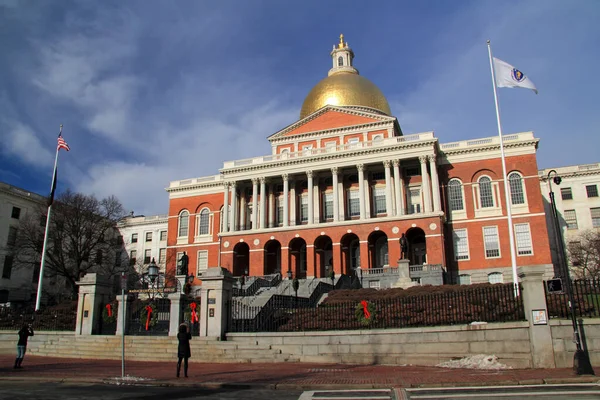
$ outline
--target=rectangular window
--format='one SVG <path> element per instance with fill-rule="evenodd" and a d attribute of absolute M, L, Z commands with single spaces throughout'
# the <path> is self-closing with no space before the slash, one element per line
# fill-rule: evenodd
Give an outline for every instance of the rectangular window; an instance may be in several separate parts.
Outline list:
<path fill-rule="evenodd" d="M 499 283 L 503 283 L 503 274 L 499 272 L 496 272 L 488 274 L 488 282 L 491 284 Z"/>
<path fill-rule="evenodd" d="M 462 274 L 458 276 L 458 284 L 461 285 L 467 285 L 471 284 L 471 276 L 467 274 Z"/>
<path fill-rule="evenodd" d="M 19 219 L 20 217 L 21 212 L 21 208 L 12 206 L 12 209 L 11 218 L 15 219 Z"/>
<path fill-rule="evenodd" d="M 358 147 L 359 141 L 359 139 L 357 138 L 352 138 L 347 141 L 347 143 L 349 148 L 354 148 Z"/>
<path fill-rule="evenodd" d="M 164 231 L 160 231 L 160 241 L 166 241 L 167 239 L 167 232 L 165 229 Z"/>
<path fill-rule="evenodd" d="M 136 250 L 132 250 L 131 252 L 130 250 L 130 265 L 135 265 L 137 261 L 137 252 Z"/>
<path fill-rule="evenodd" d="M 207 270 L 208 266 L 208 251 L 206 250 L 199 250 L 197 256 L 197 276 L 201 276 L 203 272 Z"/>
<path fill-rule="evenodd" d="M 385 187 L 377 187 L 373 188 L 373 202 L 375 206 L 375 210 L 376 214 L 385 214 L 386 212 L 386 200 Z"/>
<path fill-rule="evenodd" d="M 500 257 L 499 241 L 499 237 L 498 230 L 497 226 L 491 226 L 487 227 L 483 227 L 484 242 L 485 252 L 485 258 L 495 258 Z"/>
<path fill-rule="evenodd" d="M 117 267 L 121 266 L 122 256 L 122 250 L 117 250 L 115 253 L 115 267 Z"/>
<path fill-rule="evenodd" d="M 14 246 L 16 243 L 18 231 L 17 227 L 11 226 L 9 228 L 7 242 L 7 246 Z"/>
<path fill-rule="evenodd" d="M 467 229 L 458 229 L 453 231 L 454 245 L 455 260 L 465 260 L 469 259 L 469 250 L 467 233 Z"/>
<path fill-rule="evenodd" d="M 565 187 L 567 188 L 561 188 L 561 196 L 562 200 L 571 200 L 573 199 L 572 190 L 570 187 Z"/>
<path fill-rule="evenodd" d="M 103 262 L 103 254 L 101 249 L 98 249 L 96 253 L 95 262 L 97 265 L 101 265 Z"/>
<path fill-rule="evenodd" d="M 151 242 L 152 240 L 152 232 L 146 232 L 145 241 L 147 242 Z"/>
<path fill-rule="evenodd" d="M 329 141 L 331 142 L 326 142 L 325 145 L 326 152 L 331 152 L 335 151 L 337 146 L 337 142 L 333 141 Z"/>
<path fill-rule="evenodd" d="M 360 194 L 358 190 L 348 190 L 348 208 L 349 216 L 352 217 L 356 216 L 360 216 Z"/>
<path fill-rule="evenodd" d="M 413 188 L 409 189 L 409 197 L 408 199 L 410 203 L 409 206 L 409 213 L 412 214 L 420 213 L 421 211 L 421 192 L 420 188 Z"/>
<path fill-rule="evenodd" d="M 300 197 L 301 208 L 300 206 L 300 214 L 301 222 L 307 222 L 308 220 L 308 196 L 309 195 L 305 194 Z"/>
<path fill-rule="evenodd" d="M 122 235 L 118 235 L 116 239 L 116 244 L 119 245 L 123 245 L 124 241 L 123 242 L 123 237 Z"/>
<path fill-rule="evenodd" d="M 303 146 L 302 147 L 302 151 L 303 155 L 311 155 L 312 153 L 312 145 L 305 145 Z"/>
<path fill-rule="evenodd" d="M 137 243 L 138 241 L 138 233 L 133 233 L 131 236 L 131 243 Z"/>
<path fill-rule="evenodd" d="M 333 193 L 324 193 L 323 198 L 324 211 L 324 215 L 325 219 L 333 219 L 334 215 L 333 204 Z"/>
<path fill-rule="evenodd" d="M 151 249 L 146 249 L 144 253 L 144 264 L 149 264 L 151 261 Z"/>
<path fill-rule="evenodd" d="M 578 225 L 577 221 L 576 212 L 575 210 L 564 210 L 564 217 L 567 227 L 567 229 L 571 230 L 575 230 L 578 229 Z"/>
<path fill-rule="evenodd" d="M 10 279 L 11 277 L 13 262 L 13 256 L 11 255 L 6 255 L 4 259 L 4 263 L 3 267 L 2 278 Z"/>
<path fill-rule="evenodd" d="M 279 196 L 275 199 L 276 201 L 276 222 L 278 226 L 282 226 L 283 224 L 283 196 Z"/>
<path fill-rule="evenodd" d="M 588 185 L 586 186 L 587 196 L 589 198 L 598 197 L 598 192 L 597 185 Z"/>
<path fill-rule="evenodd" d="M 516 241 L 517 253 L 520 256 L 533 254 L 532 242 L 529 223 L 523 224 L 514 224 L 515 232 L 515 237 Z"/>
<path fill-rule="evenodd" d="M 591 213 L 592 225 L 595 229 L 596 228 L 600 227 L 600 208 L 591 208 L 590 211 Z"/>
<path fill-rule="evenodd" d="M 375 289 L 379 290 L 381 286 L 379 280 L 375 280 L 373 281 L 369 281 L 369 288 L 374 289 Z"/>
<path fill-rule="evenodd" d="M 166 261 L 166 248 L 162 248 L 160 249 L 159 250 L 159 264 L 161 265 L 165 265 Z"/>

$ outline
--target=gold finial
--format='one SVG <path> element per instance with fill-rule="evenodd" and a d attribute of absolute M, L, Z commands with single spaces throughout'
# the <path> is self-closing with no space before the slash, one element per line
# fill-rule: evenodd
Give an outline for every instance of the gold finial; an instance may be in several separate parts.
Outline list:
<path fill-rule="evenodd" d="M 340 34 L 340 41 L 338 46 L 340 49 L 345 47 L 344 44 L 344 35 L 342 34 Z"/>

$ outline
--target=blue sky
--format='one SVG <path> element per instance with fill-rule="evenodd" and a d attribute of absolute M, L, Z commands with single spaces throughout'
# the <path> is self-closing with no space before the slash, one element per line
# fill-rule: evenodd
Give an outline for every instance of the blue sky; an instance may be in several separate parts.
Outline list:
<path fill-rule="evenodd" d="M 58 125 L 64 124 L 63 135 L 71 147 L 70 153 L 61 152 L 59 163 L 59 191 L 68 188 L 102 197 L 115 194 L 128 210 L 147 215 L 168 212 L 168 197 L 164 189 L 173 180 L 216 174 L 224 161 L 271 153 L 266 137 L 297 120 L 303 100 L 311 88 L 326 75 L 331 63 L 329 53 L 341 32 L 355 52 L 355 66 L 384 92 L 405 134 L 434 130 L 441 143 L 497 135 L 486 39 L 491 39 L 494 55 L 522 69 L 537 86 L 539 95 L 524 89 L 499 89 L 504 133 L 533 130 L 541 140 L 538 153 L 539 168 L 600 162 L 599 148 L 600 38 L 600 2 L 596 0 L 476 1 L 283 1 L 271 0 L 233 1 L 87 1 L 0 0 L 0 180 L 44 195 L 49 192 Z"/>

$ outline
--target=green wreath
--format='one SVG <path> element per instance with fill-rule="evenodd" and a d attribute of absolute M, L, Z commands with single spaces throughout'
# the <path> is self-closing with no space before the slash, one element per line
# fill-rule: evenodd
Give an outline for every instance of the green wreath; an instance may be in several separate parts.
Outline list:
<path fill-rule="evenodd" d="M 356 305 L 355 310 L 355 315 L 359 323 L 364 326 L 369 326 L 375 321 L 377 316 L 375 307 L 372 302 L 369 302 L 364 300 Z"/>
<path fill-rule="evenodd" d="M 103 310 L 102 314 L 103 322 L 110 324 L 115 323 L 117 319 L 117 313 L 118 307 L 116 304 L 111 303 L 107 304 L 106 304 Z M 109 305 L 111 311 L 109 316 Z"/>
<path fill-rule="evenodd" d="M 148 326 L 153 327 L 158 323 L 158 312 L 155 304 L 153 303 L 149 303 L 141 310 L 140 321 L 144 327 L 145 326 L 146 326 L 148 314 L 146 307 L 146 306 L 150 306 L 152 309 L 150 319 Z"/>

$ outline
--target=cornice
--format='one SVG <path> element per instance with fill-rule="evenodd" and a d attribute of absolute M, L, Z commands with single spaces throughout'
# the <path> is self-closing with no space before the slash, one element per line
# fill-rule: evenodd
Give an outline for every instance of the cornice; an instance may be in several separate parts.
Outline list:
<path fill-rule="evenodd" d="M 222 188 L 225 182 L 221 180 L 221 181 L 206 183 L 199 183 L 172 188 L 168 187 L 164 189 L 169 193 L 179 192 L 191 190 L 196 189 L 203 189 L 207 188 L 216 187 Z"/>
<path fill-rule="evenodd" d="M 47 200 L 47 198 L 41 195 L 21 189 L 11 185 L 6 185 L 6 188 L 3 184 L 0 188 L 0 192 L 8 196 L 14 197 L 33 202 L 39 204 L 44 204 Z"/>
<path fill-rule="evenodd" d="M 250 164 L 250 165 L 219 170 L 223 176 L 230 174 L 254 171 L 269 168 L 305 164 L 309 159 L 311 163 L 317 161 L 325 161 L 335 159 L 345 159 L 358 156 L 380 153 L 386 153 L 394 151 L 405 150 L 433 146 L 437 143 L 437 138 L 414 142 L 401 142 L 395 145 L 357 149 L 352 151 L 328 153 L 284 160 L 280 160 L 272 162 L 260 164 Z"/>
<path fill-rule="evenodd" d="M 393 128 L 393 121 L 381 121 L 369 123 L 329 129 L 324 130 L 314 131 L 297 134 L 290 136 L 284 136 L 272 139 L 271 138 L 271 143 L 278 144 L 282 142 L 291 141 L 295 141 L 299 139 L 310 137 L 319 137 L 326 136 L 330 135 L 334 133 L 339 134 L 344 134 L 348 133 L 352 131 L 359 131 L 371 128 L 384 127 L 389 127 L 386 125 L 391 125 Z"/>
<path fill-rule="evenodd" d="M 592 170 L 578 171 L 558 173 L 559 176 L 564 179 L 567 178 L 574 178 L 590 176 L 596 175 L 600 175 L 600 169 L 595 169 L 597 170 Z M 548 180 L 547 174 L 542 173 L 542 171 L 539 171 L 540 175 L 539 176 L 539 180 L 543 182 L 547 182 Z M 547 169 L 551 171 L 552 168 Z"/>
<path fill-rule="evenodd" d="M 448 149 L 446 150 L 440 149 L 438 154 L 441 156 L 448 156 L 466 154 L 489 151 L 492 150 L 500 150 L 500 144 L 493 144 L 491 145 L 479 146 L 475 146 L 466 148 Z M 533 146 L 537 149 L 539 141 L 540 140 L 536 138 L 531 140 L 504 143 L 503 146 L 505 148 L 513 148 Z"/>

